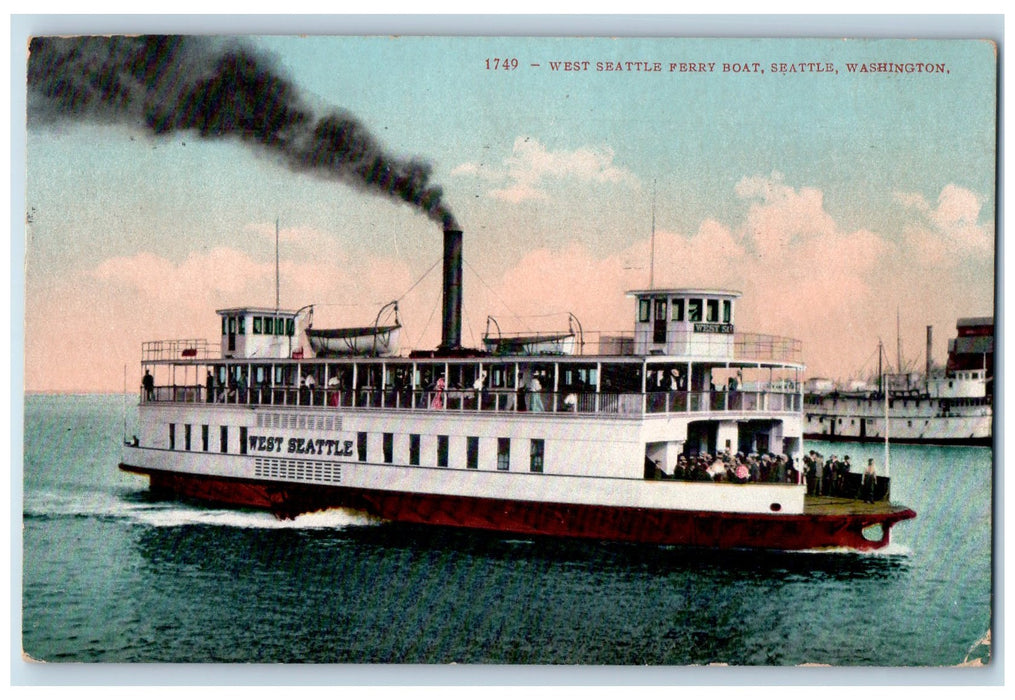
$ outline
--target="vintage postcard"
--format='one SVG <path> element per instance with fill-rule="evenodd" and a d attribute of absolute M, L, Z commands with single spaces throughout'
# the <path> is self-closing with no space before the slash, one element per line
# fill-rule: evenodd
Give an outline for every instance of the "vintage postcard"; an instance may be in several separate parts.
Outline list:
<path fill-rule="evenodd" d="M 985 39 L 321 36 L 129 34 L 30 37 L 26 69 L 23 656 L 26 662 L 221 662 L 662 667 L 942 667 L 991 664 L 998 45 Z"/>

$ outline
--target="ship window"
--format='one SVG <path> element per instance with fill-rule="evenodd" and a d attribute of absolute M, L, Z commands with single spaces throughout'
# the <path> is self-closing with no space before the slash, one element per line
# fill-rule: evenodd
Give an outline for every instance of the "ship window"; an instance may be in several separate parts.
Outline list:
<path fill-rule="evenodd" d="M 245 335 L 245 317 L 241 315 L 238 319 L 238 335 Z"/>
<path fill-rule="evenodd" d="M 220 426 L 220 452 L 224 453 L 228 452 L 228 426 Z"/>
<path fill-rule="evenodd" d="M 384 462 L 389 464 L 393 462 L 393 433 L 383 433 L 383 458 Z"/>
<path fill-rule="evenodd" d="M 175 447 L 175 424 L 171 423 L 169 425 L 169 449 L 174 451 Z"/>
<path fill-rule="evenodd" d="M 191 424 L 184 424 L 185 450 L 190 452 L 191 448 Z"/>
<path fill-rule="evenodd" d="M 478 469 L 479 438 L 474 436 L 469 436 L 467 439 L 467 468 L 472 469 Z"/>
<path fill-rule="evenodd" d="M 674 299 L 672 302 L 672 320 L 677 321 L 684 321 L 684 299 Z"/>
<path fill-rule="evenodd" d="M 202 425 L 202 450 L 206 453 L 209 449 L 209 425 Z"/>
<path fill-rule="evenodd" d="M 641 299 L 639 303 L 639 322 L 648 322 L 650 315 L 650 301 L 647 299 Z"/>
<path fill-rule="evenodd" d="M 294 319 L 286 319 L 286 336 L 293 336 L 295 332 L 295 323 Z"/>
<path fill-rule="evenodd" d="M 247 454 L 247 427 L 241 426 L 239 429 L 240 432 L 239 435 L 240 454 Z"/>
<path fill-rule="evenodd" d="M 263 334 L 263 317 L 255 316 L 253 319 L 253 332 L 255 335 L 259 335 Z"/>
<path fill-rule="evenodd" d="M 223 336 L 227 335 L 227 318 L 226 316 L 222 316 L 222 334 Z"/>
<path fill-rule="evenodd" d="M 228 322 L 228 332 L 231 334 L 236 332 L 236 317 L 229 317 Z"/>
<path fill-rule="evenodd" d="M 263 333 L 266 335 L 272 335 L 274 332 L 274 323 L 272 317 L 263 317 Z"/>
<path fill-rule="evenodd" d="M 420 463 L 420 434 L 410 434 L 409 461 L 411 465 L 418 466 Z"/>
<path fill-rule="evenodd" d="M 723 323 L 731 323 L 731 317 L 732 305 L 730 300 L 723 300 Z"/>
<path fill-rule="evenodd" d="M 510 438 L 498 438 L 497 467 L 498 470 L 505 471 L 509 470 L 510 460 Z"/>
<path fill-rule="evenodd" d="M 357 453 L 359 461 L 367 461 L 367 448 L 368 434 L 365 432 L 358 432 L 357 437 Z"/>
<path fill-rule="evenodd" d="M 449 437 L 446 435 L 439 435 L 437 443 L 437 466 L 442 467 L 448 467 L 449 451 Z"/>
<path fill-rule="evenodd" d="M 544 440 L 540 439 L 533 439 L 530 443 L 530 471 L 541 473 L 543 472 L 544 456 Z"/>
<path fill-rule="evenodd" d="M 719 321 L 719 300 L 715 299 L 709 299 L 707 302 L 707 322 L 714 323 Z"/>
<path fill-rule="evenodd" d="M 690 299 L 688 302 L 688 321 L 693 322 L 701 322 L 702 314 L 703 301 L 700 299 Z"/>
<path fill-rule="evenodd" d="M 655 302 L 655 319 L 658 321 L 666 321 L 666 311 L 667 303 L 665 299 L 657 299 Z"/>

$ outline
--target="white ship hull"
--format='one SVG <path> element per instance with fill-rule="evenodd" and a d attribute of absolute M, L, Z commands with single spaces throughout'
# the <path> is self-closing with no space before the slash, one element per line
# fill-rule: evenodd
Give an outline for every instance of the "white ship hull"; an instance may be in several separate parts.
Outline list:
<path fill-rule="evenodd" d="M 887 429 L 890 442 L 905 443 L 991 445 L 993 412 L 988 399 L 941 399 L 928 397 L 892 398 Z M 804 420 L 804 435 L 806 439 L 879 442 L 884 440 L 886 428 L 883 399 L 878 399 L 837 395 L 807 396 L 805 401 Z"/>

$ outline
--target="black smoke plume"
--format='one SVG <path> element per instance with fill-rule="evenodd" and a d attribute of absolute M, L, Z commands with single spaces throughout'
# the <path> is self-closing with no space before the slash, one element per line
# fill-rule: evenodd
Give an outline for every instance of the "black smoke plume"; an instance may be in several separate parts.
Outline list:
<path fill-rule="evenodd" d="M 205 138 L 235 137 L 252 146 L 276 154 L 290 168 L 337 180 L 409 203 L 446 228 L 457 228 L 453 215 L 442 202 L 442 188 L 430 184 L 431 168 L 427 163 L 413 159 L 404 160 L 386 154 L 364 126 L 351 114 L 337 109 L 319 117 L 314 115 L 291 82 L 274 69 L 272 60 L 239 43 L 202 37 L 172 36 L 38 37 L 31 39 L 28 64 L 29 120 L 36 121 L 63 119 L 107 121 L 135 126 L 160 135 L 189 130 Z"/>

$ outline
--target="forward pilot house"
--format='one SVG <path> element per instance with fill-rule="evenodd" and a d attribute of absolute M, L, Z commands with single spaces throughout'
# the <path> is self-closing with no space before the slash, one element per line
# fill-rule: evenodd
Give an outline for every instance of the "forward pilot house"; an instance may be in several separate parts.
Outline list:
<path fill-rule="evenodd" d="M 448 228 L 444 234 L 444 291 L 441 345 L 433 351 L 398 354 L 398 321 L 360 328 L 323 331 L 312 327 L 312 309 L 286 310 L 246 307 L 221 310 L 221 344 L 190 340 L 148 342 L 142 347 L 142 365 L 155 379 L 141 394 L 139 434 L 123 447 L 121 469 L 149 476 L 152 491 L 224 505 L 269 509 L 281 518 L 327 508 L 349 508 L 389 520 L 525 534 L 593 538 L 711 547 L 806 549 L 825 547 L 876 548 L 888 544 L 890 526 L 916 513 L 887 501 L 888 480 L 881 476 L 875 504 L 852 497 L 808 496 L 799 471 L 803 449 L 802 350 L 799 341 L 736 330 L 736 292 L 716 289 L 655 289 L 634 291 L 634 332 L 599 336 L 598 343 L 518 342 L 488 335 L 482 351 L 461 347 L 462 232 Z M 707 476 L 688 468 L 689 460 L 712 464 Z M 742 459 L 753 466 L 750 472 L 737 466 Z"/>

